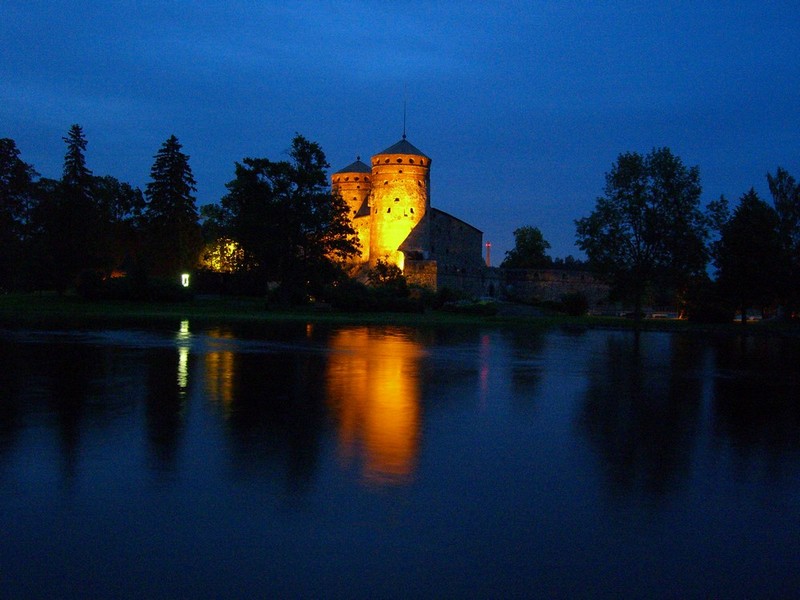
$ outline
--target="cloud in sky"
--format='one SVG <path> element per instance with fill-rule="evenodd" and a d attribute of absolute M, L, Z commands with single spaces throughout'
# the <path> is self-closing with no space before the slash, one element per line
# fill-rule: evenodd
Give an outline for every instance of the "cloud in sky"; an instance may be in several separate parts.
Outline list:
<path fill-rule="evenodd" d="M 766 197 L 765 174 L 781 165 L 800 177 L 800 61 L 800 14 L 794 2 L 644 2 L 402 2 L 24 2 L 11 0 L 0 6 L 0 34 L 5 41 L 0 69 L 0 136 L 15 138 L 24 158 L 46 176 L 59 177 L 64 150 L 62 139 L 72 122 L 83 124 L 89 143 L 86 160 L 97 174 L 109 174 L 144 187 L 156 149 L 171 133 L 177 135 L 191 157 L 200 203 L 218 201 L 233 175 L 233 162 L 249 155 L 283 159 L 295 131 L 321 143 L 334 170 L 393 144 L 403 131 L 403 101 L 408 100 L 408 138 L 432 158 L 433 204 L 479 227 L 493 244 L 496 263 L 513 243 L 512 229 L 524 225 L 540 226 L 557 256 L 575 252 L 573 220 L 588 213 L 603 185 L 603 175 L 620 153 L 668 146 L 689 165 L 700 165 L 706 202 L 723 194 L 735 199 L 753 186 Z"/>

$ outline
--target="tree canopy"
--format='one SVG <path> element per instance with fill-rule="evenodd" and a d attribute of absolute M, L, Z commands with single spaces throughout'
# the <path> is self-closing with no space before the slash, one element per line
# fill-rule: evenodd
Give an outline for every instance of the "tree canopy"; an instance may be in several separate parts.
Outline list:
<path fill-rule="evenodd" d="M 633 301 L 638 317 L 646 289 L 679 290 L 693 276 L 703 272 L 707 261 L 705 241 L 707 236 L 707 222 L 700 208 L 701 187 L 698 167 L 687 168 L 668 148 L 659 148 L 643 156 L 635 152 L 621 154 L 606 176 L 604 195 L 597 198 L 594 211 L 588 216 L 576 221 L 578 247 L 585 252 L 593 269 L 609 277 L 620 296 Z"/>
<path fill-rule="evenodd" d="M 331 194 L 328 188 L 326 170 L 329 166 L 319 145 L 298 134 L 292 141 L 289 161 L 272 161 L 266 158 L 246 158 L 235 166 L 235 178 L 227 184 L 228 193 L 222 200 L 222 206 L 227 216 L 220 220 L 228 222 L 232 234 L 242 245 L 245 252 L 252 257 L 259 279 L 264 290 L 269 282 L 279 282 L 285 300 L 299 300 L 307 294 L 318 292 L 324 284 L 340 276 L 343 262 L 358 252 L 357 239 L 349 221 L 347 205 L 339 196 Z"/>
<path fill-rule="evenodd" d="M 501 264 L 500 268 L 546 268 L 552 265 L 552 260 L 546 253 L 551 246 L 545 239 L 539 228 L 531 226 L 525 226 L 514 230 L 515 245 L 513 249 L 506 252 L 505 258 Z"/>
<path fill-rule="evenodd" d="M 746 321 L 747 310 L 753 307 L 764 309 L 775 302 L 779 282 L 781 247 L 778 230 L 778 214 L 752 190 L 742 196 L 729 221 L 722 227 L 721 236 L 714 248 L 714 259 L 718 272 L 718 282 L 724 294 L 734 300 L 741 313 L 742 320 Z"/>
<path fill-rule="evenodd" d="M 775 175 L 767 174 L 768 183 L 778 220 L 778 230 L 785 269 L 780 273 L 779 294 L 788 314 L 797 313 L 800 309 L 800 185 L 795 180 L 785 169 L 778 167 Z"/>
<path fill-rule="evenodd" d="M 23 252 L 23 243 L 27 235 L 33 191 L 33 182 L 37 174 L 32 166 L 21 160 L 19 151 L 14 140 L 3 138 L 0 142 L 0 289 L 9 289 L 14 286 L 19 273 Z"/>

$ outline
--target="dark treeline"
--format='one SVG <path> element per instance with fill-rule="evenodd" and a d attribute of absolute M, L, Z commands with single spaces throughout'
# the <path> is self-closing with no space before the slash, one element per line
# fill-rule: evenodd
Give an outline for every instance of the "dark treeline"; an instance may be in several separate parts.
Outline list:
<path fill-rule="evenodd" d="M 156 152 L 145 192 L 112 176 L 95 176 L 86 162 L 87 141 L 79 124 L 71 127 L 66 136 L 62 177 L 58 180 L 42 177 L 22 159 L 13 139 L 0 139 L 0 290 L 55 290 L 62 293 L 72 288 L 85 295 L 104 294 L 108 297 L 180 297 L 179 277 L 182 272 L 194 272 L 202 288 L 276 297 L 290 303 L 328 295 L 335 288 L 357 292 L 354 302 L 364 302 L 363 291 L 347 275 L 347 261 L 358 253 L 358 244 L 342 199 L 331 194 L 326 172 L 329 166 L 319 145 L 296 135 L 287 162 L 248 157 L 235 164 L 233 177 L 220 203 L 196 208 L 195 183 L 188 158 L 174 134 Z M 674 305 L 694 319 L 728 321 L 737 310 L 744 320 L 749 310 L 796 317 L 800 308 L 800 186 L 784 168 L 766 176 L 773 202 L 767 203 L 752 189 L 744 193 L 732 208 L 724 197 L 701 207 L 699 168 L 687 166 L 666 147 L 645 154 L 622 153 L 606 175 L 605 185 L 590 215 L 576 221 L 578 245 L 588 260 L 548 257 L 549 244 L 537 227 L 525 226 L 514 231 L 515 244 L 500 267 L 594 271 L 612 284 L 612 298 L 633 307 L 637 317 L 645 305 Z M 373 272 L 366 279 L 375 287 L 385 287 L 394 298 L 403 290 L 402 274 Z"/>
<path fill-rule="evenodd" d="M 698 167 L 688 167 L 667 148 L 659 148 L 643 156 L 636 153 L 621 154 L 607 175 L 604 194 L 597 199 L 595 209 L 589 216 L 576 221 L 578 244 L 597 271 L 608 276 L 618 297 L 631 303 L 639 317 L 642 303 L 675 305 L 691 318 L 704 321 L 728 321 L 737 310 L 745 322 L 748 310 L 755 309 L 765 316 L 780 313 L 790 318 L 797 315 L 800 266 L 800 185 L 780 166 L 774 175 L 767 175 L 773 202 L 772 207 L 752 189 L 743 194 L 731 213 L 728 201 L 723 197 L 702 207 L 700 203 L 701 186 Z M 715 279 L 708 276 L 709 263 L 714 267 Z"/>
<path fill-rule="evenodd" d="M 88 293 L 105 279 L 124 273 L 133 279 L 171 275 L 173 271 L 193 268 L 202 243 L 194 195 L 194 183 L 187 159 L 176 137 L 172 135 L 157 152 L 151 173 L 152 180 L 143 194 L 141 190 L 111 176 L 95 176 L 87 165 L 85 154 L 87 142 L 80 125 L 73 125 L 64 139 L 66 147 L 62 177 L 58 180 L 39 177 L 34 168 L 22 161 L 14 140 L 0 139 L 0 262 L 0 288 L 19 290 L 55 290 L 61 293 L 72 287 Z"/>
<path fill-rule="evenodd" d="M 546 253 L 550 246 L 537 227 L 525 226 L 515 231 L 515 248 L 509 252 L 500 267 L 588 269 L 604 277 L 612 286 L 612 299 L 633 308 L 634 316 L 641 317 L 643 306 L 673 306 L 690 318 L 702 321 L 730 321 L 738 310 L 743 322 L 752 309 L 764 316 L 777 315 L 796 318 L 800 309 L 800 186 L 785 169 L 778 167 L 775 174 L 766 174 L 773 202 L 771 206 L 752 189 L 743 194 L 732 210 L 724 196 L 702 208 L 700 203 L 701 187 L 698 167 L 688 167 L 666 147 L 645 154 L 622 153 L 606 175 L 605 187 L 591 214 L 576 221 L 577 246 L 587 254 L 587 263 L 572 258 L 552 259 Z"/>
<path fill-rule="evenodd" d="M 89 168 L 85 157 L 87 142 L 80 125 L 73 125 L 64 139 L 66 147 L 62 177 L 58 180 L 40 177 L 33 166 L 24 162 L 13 139 L 0 139 L 0 290 L 77 290 L 81 295 L 141 299 L 179 299 L 187 295 L 179 284 L 181 273 L 196 273 L 208 285 L 229 284 L 238 291 L 262 295 L 278 284 L 277 294 L 289 301 L 299 300 L 344 276 L 343 262 L 358 251 L 355 234 L 346 218 L 346 206 L 340 198 L 331 196 L 327 184 L 327 163 L 320 147 L 298 135 L 293 141 L 289 162 L 247 158 L 235 165 L 235 174 L 221 203 L 203 207 L 202 219 L 195 202 L 195 182 L 188 158 L 175 135 L 169 137 L 157 151 L 144 192 L 111 176 L 95 176 Z"/>

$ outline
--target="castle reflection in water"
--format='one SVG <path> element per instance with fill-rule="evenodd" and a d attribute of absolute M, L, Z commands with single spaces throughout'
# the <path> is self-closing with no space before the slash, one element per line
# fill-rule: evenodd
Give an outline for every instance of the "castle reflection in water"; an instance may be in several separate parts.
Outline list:
<path fill-rule="evenodd" d="M 377 334 L 366 327 L 354 327 L 334 331 L 327 343 L 327 359 L 323 380 L 325 402 L 334 418 L 339 459 L 344 468 L 357 470 L 365 482 L 375 485 L 390 485 L 408 482 L 413 473 L 418 452 L 420 421 L 420 385 L 419 367 L 423 352 L 421 346 L 401 333 L 383 329 Z M 229 343 L 235 340 L 234 333 L 220 328 L 205 330 L 210 346 L 201 356 L 204 363 L 205 391 L 208 397 L 223 406 L 226 413 L 235 410 L 238 354 Z M 188 322 L 183 322 L 177 337 L 179 357 L 178 383 L 181 389 L 187 388 Z M 308 328 L 307 335 L 312 336 L 313 328 Z"/>
<path fill-rule="evenodd" d="M 368 481 L 383 483 L 402 482 L 412 474 L 417 454 L 420 417 L 420 390 L 419 367 L 422 351 L 419 345 L 399 335 L 372 336 L 366 327 L 336 331 L 330 343 L 332 354 L 329 359 L 326 377 L 328 402 L 337 415 L 340 456 L 347 463 L 360 465 L 364 476 Z"/>

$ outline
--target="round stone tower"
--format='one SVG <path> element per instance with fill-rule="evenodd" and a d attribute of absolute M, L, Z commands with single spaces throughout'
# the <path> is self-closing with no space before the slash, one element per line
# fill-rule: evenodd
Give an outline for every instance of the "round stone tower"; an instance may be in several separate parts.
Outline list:
<path fill-rule="evenodd" d="M 348 204 L 351 218 L 355 217 L 363 208 L 365 212 L 371 187 L 371 168 L 357 157 L 356 161 L 336 172 L 332 176 L 332 189 L 334 193 L 338 193 Z"/>
<path fill-rule="evenodd" d="M 332 192 L 337 193 L 344 199 L 348 206 L 351 225 L 356 231 L 361 247 L 362 261 L 369 260 L 369 248 L 370 222 L 369 199 L 371 188 L 372 169 L 357 157 L 356 161 L 331 175 L 332 183 Z"/>
<path fill-rule="evenodd" d="M 430 248 L 430 231 L 428 220 L 424 218 L 430 207 L 430 159 L 406 140 L 404 135 L 401 141 L 372 157 L 372 194 L 370 200 L 371 217 L 369 262 L 372 266 L 380 259 L 404 269 L 405 257 L 410 254 L 416 258 L 426 258 Z"/>

